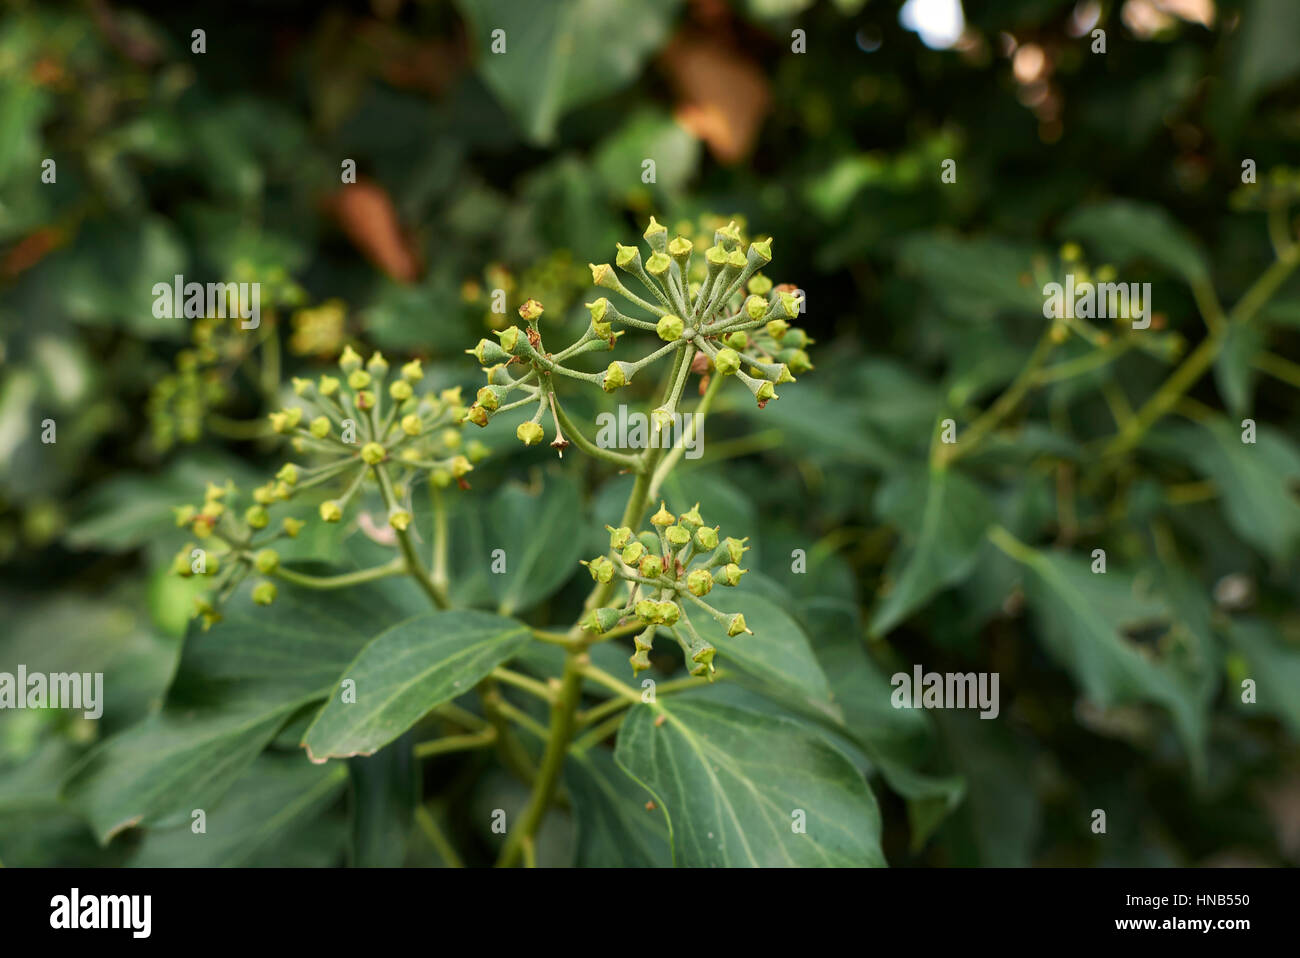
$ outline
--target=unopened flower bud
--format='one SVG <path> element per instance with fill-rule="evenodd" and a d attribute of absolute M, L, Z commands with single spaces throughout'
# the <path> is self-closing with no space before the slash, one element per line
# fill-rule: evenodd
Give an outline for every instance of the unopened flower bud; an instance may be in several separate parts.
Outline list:
<path fill-rule="evenodd" d="M 176 527 L 183 527 L 189 524 L 193 519 L 196 513 L 195 508 L 191 505 L 180 506 L 174 508 L 175 520 Z"/>
<path fill-rule="evenodd" d="M 699 504 L 697 501 L 691 509 L 686 512 L 681 514 L 678 520 L 681 524 L 692 530 L 699 528 L 704 523 L 699 511 Z"/>
<path fill-rule="evenodd" d="M 757 321 L 761 319 L 768 312 L 768 304 L 765 298 L 756 295 L 751 295 L 745 300 L 744 309 L 746 315 L 750 320 Z"/>
<path fill-rule="evenodd" d="M 521 342 L 526 342 L 526 337 L 523 337 L 520 329 L 516 326 L 511 326 L 497 333 L 500 340 L 501 348 L 510 354 L 514 354 L 519 347 Z"/>
<path fill-rule="evenodd" d="M 654 600 L 646 599 L 642 599 L 637 602 L 635 606 L 635 612 L 638 617 L 644 621 L 650 623 L 659 623 L 662 621 L 660 615 L 660 604 Z"/>
<path fill-rule="evenodd" d="M 191 559 L 189 554 L 190 550 L 189 545 L 187 548 L 182 550 L 176 554 L 173 560 L 172 572 L 177 575 L 187 578 L 191 577 L 194 573 Z"/>
<path fill-rule="evenodd" d="M 338 378 L 326 375 L 321 375 L 319 382 L 319 391 L 323 396 L 328 397 L 335 395 L 339 388 L 340 382 Z"/>
<path fill-rule="evenodd" d="M 742 561 L 743 555 L 747 548 L 744 544 L 748 537 L 741 539 L 737 539 L 733 537 L 728 537 L 722 542 L 732 563 L 738 563 Z"/>
<path fill-rule="evenodd" d="M 661 501 L 661 507 L 655 514 L 651 516 L 650 521 L 653 525 L 660 527 L 666 527 L 676 523 L 676 517 L 666 509 L 666 505 Z"/>
<path fill-rule="evenodd" d="M 610 532 L 610 546 L 611 550 L 618 551 L 623 549 L 632 539 L 633 535 L 632 531 L 629 527 L 623 526 L 617 528 L 607 525 L 605 528 Z"/>
<path fill-rule="evenodd" d="M 470 441 L 466 446 L 466 453 L 471 463 L 477 463 L 487 458 L 490 454 L 489 446 L 476 439 Z"/>
<path fill-rule="evenodd" d="M 687 577 L 687 588 L 694 595 L 701 597 L 709 593 L 713 585 L 713 578 L 708 569 L 698 568 L 691 571 Z"/>
<path fill-rule="evenodd" d="M 718 373 L 723 376 L 733 375 L 740 367 L 741 363 L 739 354 L 734 349 L 727 347 L 718 351 L 714 358 L 714 365 Z"/>
<path fill-rule="evenodd" d="M 389 513 L 388 522 L 391 527 L 398 531 L 406 531 L 412 520 L 412 515 L 408 510 L 402 509 L 395 509 Z"/>
<path fill-rule="evenodd" d="M 677 604 L 671 601 L 659 602 L 658 621 L 669 626 L 675 625 L 679 621 L 681 612 Z"/>
<path fill-rule="evenodd" d="M 769 294 L 773 286 L 772 281 L 767 277 L 760 274 L 755 274 L 748 282 L 746 287 L 749 293 L 760 296 L 765 297 Z"/>
<path fill-rule="evenodd" d="M 309 426 L 309 430 L 312 435 L 319 439 L 323 439 L 329 436 L 331 425 L 330 420 L 325 416 L 319 416 L 312 420 Z"/>
<path fill-rule="evenodd" d="M 660 277 L 667 273 L 671 264 L 671 260 L 669 256 L 662 252 L 656 252 L 645 262 L 645 268 L 647 272 L 653 276 Z"/>
<path fill-rule="evenodd" d="M 291 517 L 285 517 L 282 523 L 282 527 L 287 535 L 291 538 L 296 538 L 299 532 L 305 524 L 304 521 Z"/>
<path fill-rule="evenodd" d="M 453 477 L 458 479 L 463 477 L 473 470 L 473 466 L 468 458 L 463 455 L 454 456 L 451 462 L 450 467 Z"/>
<path fill-rule="evenodd" d="M 727 634 L 730 638 L 743 633 L 753 634 L 752 630 L 747 628 L 743 614 L 737 613 L 732 616 L 728 625 Z"/>
<path fill-rule="evenodd" d="M 276 474 L 276 478 L 286 483 L 291 486 L 297 484 L 299 477 L 299 471 L 297 466 L 292 463 L 285 463 Z"/>
<path fill-rule="evenodd" d="M 320 516 L 323 521 L 332 523 L 340 521 L 342 517 L 342 512 L 341 508 L 337 502 L 333 500 L 329 500 L 320 504 L 319 509 Z"/>
<path fill-rule="evenodd" d="M 506 362 L 511 358 L 508 352 L 500 345 L 485 338 L 480 340 L 473 350 L 468 350 L 477 360 L 481 365 L 486 367 Z"/>
<path fill-rule="evenodd" d="M 668 527 L 665 531 L 666 538 L 670 545 L 676 548 L 680 548 L 686 545 L 691 539 L 691 532 L 684 526 L 679 524 L 675 524 Z"/>
<path fill-rule="evenodd" d="M 724 344 L 731 349 L 738 351 L 742 351 L 748 348 L 750 340 L 747 332 L 740 330 L 736 330 L 726 335 L 723 340 Z"/>
<path fill-rule="evenodd" d="M 403 402 L 411 398 L 413 394 L 413 388 L 410 382 L 405 379 L 396 379 L 389 385 L 389 394 L 396 402 Z"/>
<path fill-rule="evenodd" d="M 580 627 L 584 630 L 599 635 L 608 631 L 617 625 L 623 614 L 620 610 L 612 608 L 592 609 L 583 619 Z"/>
<path fill-rule="evenodd" d="M 479 405 L 490 412 L 494 412 L 499 408 L 501 398 L 505 391 L 502 387 L 484 386 L 479 389 L 476 395 L 476 399 Z"/>
<path fill-rule="evenodd" d="M 588 570 L 594 580 L 603 584 L 611 581 L 615 574 L 615 567 L 612 561 L 606 556 L 600 556 L 587 563 Z"/>
<path fill-rule="evenodd" d="M 638 570 L 640 575 L 644 578 L 649 579 L 656 579 L 663 574 L 663 560 L 659 555 L 649 554 L 641 558 Z"/>
<path fill-rule="evenodd" d="M 695 532 L 694 537 L 695 543 L 698 550 L 704 552 L 711 552 L 717 548 L 719 540 L 716 529 L 705 526 L 700 526 Z"/>
<path fill-rule="evenodd" d="M 420 434 L 422 427 L 421 418 L 415 414 L 408 414 L 402 418 L 400 424 L 403 432 L 409 436 L 416 436 Z"/>
<path fill-rule="evenodd" d="M 369 386 L 372 380 L 371 374 L 365 370 L 358 369 L 348 375 L 347 382 L 350 388 L 357 391 L 362 390 Z"/>
<path fill-rule="evenodd" d="M 361 410 L 369 410 L 375 406 L 375 394 L 369 390 L 360 390 L 355 395 L 355 400 L 357 408 Z"/>
<path fill-rule="evenodd" d="M 522 423 L 517 427 L 516 432 L 517 438 L 521 440 L 525 445 L 529 446 L 541 442 L 544 437 L 544 431 L 541 425 L 530 421 Z"/>
<path fill-rule="evenodd" d="M 420 359 L 414 359 L 403 365 L 401 371 L 401 375 L 403 379 L 410 383 L 414 384 L 423 380 L 424 374 Z"/>
<path fill-rule="evenodd" d="M 661 339 L 667 342 L 672 342 L 681 338 L 684 331 L 684 322 L 679 318 L 671 313 L 660 318 L 656 325 L 656 332 Z"/>
<path fill-rule="evenodd" d="M 376 351 L 369 360 L 366 367 L 371 376 L 377 379 L 383 379 L 387 374 L 389 370 L 389 364 L 383 356 L 381 352 Z"/>
<path fill-rule="evenodd" d="M 261 581 L 253 588 L 251 596 L 253 603 L 264 606 L 268 606 L 273 603 L 277 595 L 277 589 L 274 583 L 267 581 Z"/>
<path fill-rule="evenodd" d="M 624 368 L 624 363 L 616 361 L 609 364 L 602 382 L 602 388 L 607 392 L 612 392 L 616 389 L 625 385 L 628 381 Z"/>
<path fill-rule="evenodd" d="M 645 545 L 638 540 L 633 540 L 622 549 L 621 556 L 623 561 L 631 567 L 635 568 L 647 551 Z"/>
<path fill-rule="evenodd" d="M 626 270 L 635 268 L 633 264 L 640 263 L 640 251 L 634 246 L 625 246 L 620 243 L 616 243 L 617 250 L 615 262 L 618 267 Z"/>
<path fill-rule="evenodd" d="M 244 519 L 250 527 L 254 529 L 264 529 L 269 523 L 269 516 L 265 507 L 261 505 L 253 505 L 246 510 Z"/>
<path fill-rule="evenodd" d="M 489 420 L 489 415 L 486 409 L 477 403 L 470 407 L 466 413 L 466 419 L 471 422 L 481 427 L 487 427 Z"/>
<path fill-rule="evenodd" d="M 291 377 L 292 387 L 296 395 L 301 397 L 307 394 L 314 388 L 314 384 L 310 380 L 297 377 Z"/>
<path fill-rule="evenodd" d="M 373 466 L 383 462 L 386 457 L 386 452 L 383 446 L 376 442 L 368 442 L 362 447 L 361 454 L 362 460 L 368 464 Z"/>
<path fill-rule="evenodd" d="M 527 321 L 532 322 L 541 316 L 544 311 L 542 304 L 537 299 L 529 299 L 519 307 L 518 312 L 521 317 Z"/>
<path fill-rule="evenodd" d="M 254 563 L 259 572 L 269 575 L 275 571 L 279 566 L 279 555 L 275 550 L 267 548 L 259 551 L 255 557 Z"/>
<path fill-rule="evenodd" d="M 362 358 L 350 345 L 345 347 L 339 361 L 339 366 L 343 372 L 349 374 L 361 369 L 362 363 Z"/>
<path fill-rule="evenodd" d="M 715 578 L 716 581 L 723 585 L 731 587 L 738 585 L 743 575 L 747 570 L 744 570 L 734 563 L 728 563 L 721 568 Z"/>
<path fill-rule="evenodd" d="M 798 315 L 800 310 L 801 300 L 796 294 L 788 292 L 780 292 L 779 299 L 782 307 L 786 314 L 790 318 L 794 318 Z"/>

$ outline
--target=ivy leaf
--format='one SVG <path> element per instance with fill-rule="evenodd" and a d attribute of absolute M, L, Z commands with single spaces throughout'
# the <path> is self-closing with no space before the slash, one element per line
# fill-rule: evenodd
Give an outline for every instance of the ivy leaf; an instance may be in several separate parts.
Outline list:
<path fill-rule="evenodd" d="M 687 601 L 684 608 L 700 635 L 718 649 L 721 668 L 733 668 L 778 698 L 839 720 L 839 710 L 833 705 L 830 685 L 800 625 L 775 603 L 758 595 L 716 590 L 709 597 L 713 605 L 728 613 L 740 612 L 755 634 L 728 637 L 724 626 Z"/>
<path fill-rule="evenodd" d="M 1119 265 L 1135 259 L 1147 259 L 1173 271 L 1192 283 L 1208 281 L 1210 273 L 1205 256 L 1197 241 L 1159 207 L 1127 200 L 1113 200 L 1079 209 L 1068 217 L 1058 231 L 1061 236 L 1083 242 L 1103 256 Z"/>
<path fill-rule="evenodd" d="M 908 550 L 898 552 L 887 570 L 895 583 L 874 612 L 870 626 L 870 635 L 878 637 L 889 632 L 943 589 L 963 578 L 972 568 L 987 529 L 993 518 L 993 507 L 980 487 L 967 477 L 941 466 L 930 466 L 925 483 L 918 482 L 914 473 L 896 475 L 882 487 L 877 499 L 877 511 L 894 519 L 914 542 Z"/>
<path fill-rule="evenodd" d="M 1155 702 L 1168 710 L 1193 762 L 1199 762 L 1207 732 L 1204 689 L 1196 677 L 1138 645 L 1124 634 L 1124 629 L 1165 625 L 1170 617 L 1162 601 L 1138 593 L 1133 578 L 1113 566 L 1105 573 L 1092 573 L 1090 563 L 1074 557 L 1039 551 L 1012 541 L 1002 532 L 998 538 L 1031 573 L 1026 585 L 1026 600 L 1039 625 L 1039 635 L 1048 653 L 1067 669 L 1090 699 L 1102 708 L 1138 701 Z"/>
<path fill-rule="evenodd" d="M 581 536 L 572 534 L 573 529 L 582 525 L 584 512 L 578 487 L 572 480 L 552 473 L 539 489 L 530 489 L 518 484 L 505 485 L 494 497 L 491 512 L 492 537 L 488 544 L 491 550 L 504 549 L 506 572 L 490 576 L 501 615 L 508 615 L 518 609 L 531 607 L 555 592 L 578 570 L 584 544 Z"/>
<path fill-rule="evenodd" d="M 163 710 L 95 747 L 62 786 L 63 799 L 88 821 L 102 844 L 127 827 L 155 824 L 171 816 L 214 805 L 297 711 L 323 697 L 375 630 L 403 617 L 382 582 L 329 593 L 283 586 L 274 606 L 255 606 L 244 589 L 224 609 L 225 619 L 205 634 L 192 626 Z"/>
<path fill-rule="evenodd" d="M 559 120 L 568 110 L 623 88 L 639 74 L 644 61 L 664 43 L 675 16 L 678 0 L 552 0 L 544 3 L 522 4 L 508 0 L 458 0 L 458 5 L 471 25 L 481 72 L 487 84 L 516 117 L 528 139 L 541 145 L 554 141 Z M 492 31 L 504 30 L 505 53 L 491 53 Z"/>
<path fill-rule="evenodd" d="M 671 862 L 667 828 L 662 814 L 646 805 L 652 795 L 617 765 L 611 752 L 603 747 L 584 750 L 571 750 L 564 771 L 565 786 L 574 806 L 577 831 L 575 867 L 668 867 Z"/>
<path fill-rule="evenodd" d="M 223 867 L 246 866 L 253 860 L 264 861 L 267 848 L 290 842 L 342 792 L 348 778 L 345 765 L 315 766 L 294 755 L 267 753 L 260 756 L 221 801 L 205 810 L 206 832 L 195 834 L 189 817 L 175 827 L 148 830 L 132 865 L 142 867 Z"/>
<path fill-rule="evenodd" d="M 859 772 L 844 755 L 811 730 L 791 720 L 719 703 L 689 694 L 653 705 L 635 705 L 620 729 L 615 754 L 616 762 L 653 792 L 667 819 L 675 864 L 682 866 L 879 866 L 886 864 L 879 844 L 880 818 L 874 796 Z"/>
<path fill-rule="evenodd" d="M 1300 449 L 1281 432 L 1263 424 L 1257 426 L 1255 444 L 1241 442 L 1241 432 L 1225 419 L 1216 418 L 1203 424 L 1171 424 L 1146 440 L 1146 444 L 1192 465 L 1195 469 L 1214 481 L 1222 496 L 1227 520 L 1242 538 L 1280 562 L 1293 555 L 1300 545 L 1300 501 L 1293 490 L 1300 481 Z"/>
<path fill-rule="evenodd" d="M 990 239 L 971 239 L 924 233 L 907 237 L 902 245 L 898 264 L 902 270 L 916 275 L 945 312 L 953 318 L 971 322 L 988 321 L 1003 313 L 1042 316 L 1043 300 L 1039 289 L 1023 280 L 1032 266 L 1030 249 Z"/>
<path fill-rule="evenodd" d="M 1264 336 L 1259 325 L 1234 323 L 1229 325 L 1222 350 L 1215 362 L 1214 373 L 1217 386 L 1230 412 L 1235 416 L 1247 416 L 1253 404 L 1255 383 L 1257 376 L 1253 361 L 1264 345 Z"/>
<path fill-rule="evenodd" d="M 1249 714 L 1256 708 L 1279 718 L 1295 737 L 1300 737 L 1300 698 L 1295 694 L 1300 685 L 1300 646 L 1286 643 L 1273 625 L 1263 619 L 1232 620 L 1227 630 L 1229 642 L 1235 653 L 1242 658 L 1242 668 L 1233 667 L 1236 686 L 1229 696 L 1240 713 Z M 1255 704 L 1248 704 L 1240 701 L 1241 679 L 1255 679 Z"/>
<path fill-rule="evenodd" d="M 473 610 L 458 610 L 426 614 L 400 623 L 373 639 L 343 672 L 326 703 L 304 736 L 303 743 L 312 761 L 371 754 L 400 735 L 434 707 L 467 692 L 498 665 L 515 655 L 530 637 L 528 627 L 515 620 Z M 356 702 L 344 700 L 342 683 L 355 682 Z"/>

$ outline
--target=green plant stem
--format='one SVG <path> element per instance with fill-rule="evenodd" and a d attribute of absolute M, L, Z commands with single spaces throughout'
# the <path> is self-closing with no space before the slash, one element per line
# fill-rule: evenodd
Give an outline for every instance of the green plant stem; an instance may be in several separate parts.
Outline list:
<path fill-rule="evenodd" d="M 498 754 L 503 764 L 524 783 L 536 781 L 536 773 L 531 758 L 515 736 L 509 722 L 506 708 L 508 704 L 501 694 L 494 677 L 490 676 L 480 682 L 476 688 L 486 716 L 494 731 Z"/>
<path fill-rule="evenodd" d="M 636 456 L 600 447 L 587 438 L 567 414 L 561 404 L 555 402 L 554 411 L 566 438 L 572 441 L 580 450 L 594 458 L 602 459 L 616 465 L 625 470 L 634 471 L 641 467 L 640 459 Z"/>
<path fill-rule="evenodd" d="M 417 805 L 414 814 L 415 820 L 426 837 L 449 867 L 458 868 L 464 868 L 463 862 L 456 850 L 437 824 L 432 815 L 424 805 Z"/>
<path fill-rule="evenodd" d="M 625 708 L 616 714 L 592 728 L 573 743 L 573 748 L 578 751 L 584 751 L 598 745 L 619 729 L 627 714 Z M 629 704 L 618 700 L 625 707 Z"/>
<path fill-rule="evenodd" d="M 955 444 L 936 444 L 934 448 L 938 464 L 948 464 L 974 451 L 987 435 L 1003 421 L 1017 406 L 1038 378 L 1039 370 L 1054 346 L 1050 325 L 1040 338 L 1025 365 L 1010 385 L 986 411 L 973 422 Z"/>
<path fill-rule="evenodd" d="M 527 676 L 499 666 L 491 673 L 493 677 L 504 683 L 509 684 L 526 691 L 545 702 L 549 704 L 554 701 L 555 696 L 552 690 L 545 684 Z"/>
<path fill-rule="evenodd" d="M 408 530 L 395 530 L 396 538 L 405 560 L 408 573 L 430 598 L 438 609 L 448 609 L 450 604 L 444 589 L 433 581 L 425 570 L 416 550 L 411 536 Z M 387 509 L 391 512 L 397 508 L 397 503 L 391 480 L 382 465 L 375 465 L 373 470 L 378 480 Z"/>
<path fill-rule="evenodd" d="M 702 428 L 704 419 L 710 411 L 713 401 L 720 389 L 725 377 L 714 373 L 699 404 L 686 429 L 686 433 L 664 456 L 656 468 L 648 492 L 648 498 L 652 499 L 658 495 L 662 483 L 683 455 L 687 446 L 694 438 L 698 428 Z"/>
<path fill-rule="evenodd" d="M 620 694 L 615 696 L 584 712 L 579 713 L 577 720 L 580 727 L 590 726 L 610 715 L 622 710 L 635 703 Z M 686 678 L 674 680 L 656 685 L 655 693 L 656 698 L 676 692 L 710 684 L 710 679 L 702 676 L 692 676 Z M 719 669 L 713 676 L 714 681 L 724 676 L 724 672 Z"/>
<path fill-rule="evenodd" d="M 560 691 L 551 707 L 551 720 L 546 747 L 530 800 L 522 819 L 510 835 L 497 863 L 499 867 L 511 867 L 517 861 L 525 843 L 531 840 L 553 797 L 567 752 L 573 728 L 574 716 L 581 691 L 583 670 L 591 661 L 586 653 L 571 650 L 566 656 Z"/>
<path fill-rule="evenodd" d="M 529 732 L 544 743 L 548 738 L 548 729 L 532 717 L 503 698 L 496 706 L 501 714 Z"/>
<path fill-rule="evenodd" d="M 1259 352 L 1252 363 L 1255 367 L 1271 376 L 1296 388 L 1300 389 L 1300 365 L 1284 358 L 1267 352 Z"/>
<path fill-rule="evenodd" d="M 491 746 L 497 741 L 498 735 L 496 728 L 490 726 L 480 731 L 461 735 L 453 735 L 417 744 L 414 748 L 415 758 L 424 758 L 436 755 Z"/>
<path fill-rule="evenodd" d="M 403 574 L 406 570 L 405 561 L 398 558 L 386 564 L 354 572 L 324 577 L 305 574 L 282 567 L 275 568 L 271 575 L 284 581 L 309 589 L 324 590 L 343 588 L 391 576 Z"/>
<path fill-rule="evenodd" d="M 431 560 L 431 580 L 445 595 L 449 584 L 447 563 L 449 539 L 446 501 L 441 489 L 430 480 L 431 500 L 433 516 L 433 544 Z"/>

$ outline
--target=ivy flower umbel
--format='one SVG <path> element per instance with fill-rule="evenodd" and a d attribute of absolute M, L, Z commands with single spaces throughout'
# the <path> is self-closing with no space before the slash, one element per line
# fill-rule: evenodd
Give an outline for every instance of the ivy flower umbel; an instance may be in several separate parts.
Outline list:
<path fill-rule="evenodd" d="M 606 527 L 610 533 L 610 553 L 582 563 L 598 583 L 618 579 L 628 583 L 628 596 L 622 606 L 597 608 L 586 614 L 581 628 L 597 635 L 607 633 L 625 619 L 634 617 L 646 626 L 635 638 L 635 651 L 630 658 L 634 673 L 650 667 L 649 656 L 657 629 L 666 628 L 683 648 L 691 675 L 713 677 L 715 646 L 702 638 L 692 623 L 688 610 L 705 613 L 723 626 L 729 636 L 752 633 L 741 613 L 726 613 L 703 599 L 717 586 L 735 587 L 748 570 L 740 568 L 747 539 L 719 538 L 717 527 L 706 526 L 697 506 L 676 517 L 662 504 L 650 520 L 654 530 L 636 534 L 628 527 Z"/>
<path fill-rule="evenodd" d="M 316 513 L 323 523 L 340 523 L 367 480 L 377 483 L 388 508 L 387 523 L 402 536 L 414 518 L 409 492 L 424 475 L 437 488 L 454 483 L 468 489 L 466 477 L 488 452 L 481 442 L 464 443 L 462 432 L 467 412 L 458 387 L 437 392 L 422 389 L 425 375 L 418 359 L 405 364 L 395 375 L 379 351 L 366 362 L 349 346 L 338 361 L 342 376 L 323 375 L 315 380 L 294 378 L 293 388 L 299 402 L 269 415 L 274 431 L 289 438 L 293 449 L 313 464 L 285 463 L 271 480 L 251 491 L 252 503 L 238 516 L 223 500 L 237 496 L 233 485 L 210 486 L 203 508 L 187 506 L 177 510 L 178 525 L 190 527 L 198 539 L 213 538 L 217 556 L 228 555 L 232 561 L 208 570 L 218 576 L 211 594 L 197 608 L 208 626 L 219 618 L 219 606 L 254 568 L 266 575 L 278 572 L 278 557 L 265 546 L 283 535 L 297 536 L 303 520 L 286 516 L 278 532 L 267 533 L 272 521 L 268 509 L 317 487 L 332 486 L 338 493 L 317 503 Z M 274 583 L 256 586 L 253 600 L 266 605 L 275 599 Z M 190 553 L 189 547 L 176 561 L 176 570 L 184 575 L 182 557 Z"/>
<path fill-rule="evenodd" d="M 802 311 L 802 299 L 795 286 L 775 285 L 760 272 L 772 259 L 770 238 L 746 244 L 734 221 L 714 233 L 714 244 L 698 254 L 695 243 L 683 235 L 667 240 L 667 230 L 652 218 L 644 235 L 650 252 L 644 259 L 639 248 L 618 244 L 614 263 L 590 265 L 593 283 L 625 300 L 626 313 L 605 296 L 586 304 L 591 320 L 582 336 L 555 354 L 546 349 L 537 321 L 543 312 L 542 303 L 529 299 L 518 311 L 526 327 L 512 326 L 498 332 L 499 343 L 483 338 L 472 351 L 488 377 L 466 417 L 481 427 L 501 412 L 533 404 L 534 414 L 516 429 L 517 437 L 528 446 L 544 440 L 546 419 L 555 427 L 552 445 L 560 454 L 572 443 L 593 455 L 630 466 L 630 458 L 596 448 L 567 416 L 555 389 L 560 378 L 594 384 L 611 393 L 633 382 L 649 366 L 674 356 L 677 371 L 665 402 L 656 409 L 657 421 L 666 422 L 677 413 L 691 369 L 739 379 L 750 391 L 760 408 L 779 396 L 775 388 L 814 368 L 805 349 L 813 340 L 790 324 Z M 570 364 L 585 353 L 613 351 L 628 330 L 654 335 L 655 341 L 640 359 L 611 361 L 602 372 L 587 372 Z M 619 275 L 620 271 L 646 295 L 633 291 Z"/>

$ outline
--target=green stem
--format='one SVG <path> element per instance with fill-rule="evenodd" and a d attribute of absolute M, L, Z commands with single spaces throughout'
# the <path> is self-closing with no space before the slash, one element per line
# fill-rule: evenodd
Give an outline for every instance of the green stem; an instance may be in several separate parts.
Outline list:
<path fill-rule="evenodd" d="M 439 827 L 432 815 L 424 805 L 417 805 L 414 814 L 417 823 L 435 849 L 449 867 L 458 868 L 464 868 L 463 862 L 452 844 Z"/>
<path fill-rule="evenodd" d="M 409 574 L 429 597 L 438 609 L 448 609 L 450 604 L 444 589 L 432 581 L 424 568 L 408 530 L 395 530 L 397 541 L 404 557 Z M 397 502 L 390 478 L 382 465 L 375 465 L 373 470 L 378 480 L 387 509 L 391 512 L 397 508 Z"/>
<path fill-rule="evenodd" d="M 284 581 L 306 588 L 318 590 L 338 589 L 405 573 L 405 562 L 399 558 L 385 564 L 370 568 L 332 576 L 315 576 L 294 571 L 280 566 L 270 574 Z"/>
<path fill-rule="evenodd" d="M 475 749 L 489 746 L 496 742 L 498 735 L 496 728 L 490 726 L 478 732 L 449 736 L 417 744 L 414 748 L 414 757 L 423 758 L 451 752 Z"/>
<path fill-rule="evenodd" d="M 600 447 L 586 437 L 566 413 L 563 406 L 556 401 L 553 408 L 560 426 L 563 430 L 566 437 L 572 441 L 581 451 L 594 458 L 605 460 L 626 470 L 634 471 L 640 467 L 640 459 L 636 456 Z"/>

